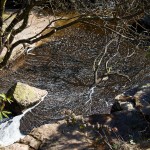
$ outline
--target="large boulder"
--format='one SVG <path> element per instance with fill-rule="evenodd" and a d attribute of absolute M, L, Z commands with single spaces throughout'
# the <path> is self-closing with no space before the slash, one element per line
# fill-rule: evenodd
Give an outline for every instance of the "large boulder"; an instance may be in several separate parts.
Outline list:
<path fill-rule="evenodd" d="M 21 114 L 23 111 L 30 107 L 31 107 L 40 101 L 41 101 L 41 98 L 45 96 L 46 94 L 47 96 L 47 92 L 46 90 L 42 90 L 28 85 L 20 82 L 17 82 L 13 87 L 9 89 L 6 95 L 12 99 L 14 101 L 10 104 L 7 104 L 6 107 L 6 109 L 10 111 L 15 115 Z"/>

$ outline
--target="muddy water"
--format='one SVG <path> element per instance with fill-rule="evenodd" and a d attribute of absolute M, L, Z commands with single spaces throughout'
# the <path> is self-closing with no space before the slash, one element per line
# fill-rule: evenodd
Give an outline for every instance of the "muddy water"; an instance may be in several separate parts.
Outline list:
<path fill-rule="evenodd" d="M 21 66 L 17 71 L 11 72 L 6 76 L 1 74 L 0 82 L 1 84 L 0 92 L 6 92 L 15 82 L 19 81 L 42 89 L 46 89 L 48 91 L 48 95 L 44 101 L 37 107 L 31 112 L 27 113 L 25 117 L 22 118 L 21 123 L 21 132 L 26 133 L 33 128 L 49 122 L 53 119 L 60 118 L 63 116 L 63 109 L 71 109 L 77 114 L 102 113 L 109 113 L 112 104 L 114 100 L 114 96 L 132 85 L 133 86 L 140 83 L 149 81 L 149 73 L 150 67 L 148 63 L 149 62 L 143 63 L 144 54 L 137 55 L 132 59 L 127 60 L 123 65 L 125 72 L 132 77 L 132 83 L 122 80 L 115 76 L 112 78 L 99 84 L 98 86 L 91 89 L 90 88 L 93 82 L 93 62 L 95 58 L 102 50 L 106 42 L 106 38 L 109 38 L 109 34 L 107 37 L 99 33 L 92 32 L 89 30 L 84 30 L 78 26 L 71 28 L 67 28 L 61 35 L 51 38 L 48 43 L 41 46 L 32 51 L 34 55 L 23 56 L 26 58 L 13 64 L 13 69 L 15 70 L 16 66 L 20 65 Z"/>

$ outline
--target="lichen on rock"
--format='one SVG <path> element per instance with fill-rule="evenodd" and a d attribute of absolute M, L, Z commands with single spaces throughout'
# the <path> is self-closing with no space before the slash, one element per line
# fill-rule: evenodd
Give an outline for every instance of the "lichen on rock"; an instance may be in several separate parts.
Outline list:
<path fill-rule="evenodd" d="M 7 95 L 7 96 L 12 98 L 13 102 L 10 106 L 8 103 L 7 107 L 9 110 L 16 114 L 19 114 L 26 109 L 34 105 L 40 101 L 42 97 L 46 95 L 47 93 L 47 91 L 46 90 L 42 90 L 28 85 L 20 82 L 17 82 L 12 88 L 8 90 Z"/>

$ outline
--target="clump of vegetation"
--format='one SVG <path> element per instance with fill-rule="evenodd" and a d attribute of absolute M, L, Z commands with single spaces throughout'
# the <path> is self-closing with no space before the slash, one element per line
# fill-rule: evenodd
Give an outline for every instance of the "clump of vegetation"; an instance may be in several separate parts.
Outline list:
<path fill-rule="evenodd" d="M 132 139 L 132 136 L 129 136 L 129 139 L 126 141 L 122 138 L 118 131 L 118 129 L 117 127 L 113 127 L 113 128 L 105 124 L 96 123 L 92 123 L 89 118 L 89 117 L 78 116 L 70 110 L 66 110 L 64 113 L 65 115 L 65 119 L 68 126 L 69 128 L 71 125 L 71 129 L 75 130 L 79 132 L 83 135 L 85 136 L 85 138 L 89 143 L 89 147 L 96 149 L 108 150 L 119 150 L 121 149 L 128 150 L 132 148 L 135 149 L 141 149 L 140 146 L 141 148 L 143 144 L 146 143 L 145 146 L 149 147 L 148 144 L 149 140 L 147 140 L 145 141 L 144 139 L 138 143 Z"/>
<path fill-rule="evenodd" d="M 5 105 L 7 102 L 11 104 L 12 101 L 11 98 L 6 96 L 6 94 L 0 94 L 0 121 L 4 118 L 8 118 L 8 115 L 12 113 L 10 112 L 5 110 Z"/>
<path fill-rule="evenodd" d="M 71 110 L 67 110 L 66 112 L 65 110 L 65 117 L 67 124 L 67 125 L 75 127 L 74 128 L 74 130 L 78 130 L 78 131 L 83 133 L 87 139 L 88 141 L 88 138 L 91 142 L 90 143 L 90 147 L 97 149 L 103 149 L 118 150 L 122 148 L 122 143 L 126 143 L 117 135 L 117 128 L 111 128 L 108 126 L 104 124 L 98 124 L 100 123 L 92 124 L 91 125 L 90 119 L 89 121 L 88 117 L 83 118 L 83 116 L 76 116 Z M 116 138 L 111 138 L 112 135 L 116 136 L 114 137 Z"/>

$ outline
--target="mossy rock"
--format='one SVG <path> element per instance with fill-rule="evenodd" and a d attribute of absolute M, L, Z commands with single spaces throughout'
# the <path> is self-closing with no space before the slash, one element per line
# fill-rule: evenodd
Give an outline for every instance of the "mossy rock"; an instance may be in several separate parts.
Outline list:
<path fill-rule="evenodd" d="M 26 109 L 30 107 L 35 105 L 36 104 L 40 101 L 41 101 L 42 97 L 45 97 L 43 96 L 47 95 L 47 91 L 46 90 L 42 90 L 28 85 L 20 82 L 18 82 L 10 89 L 9 90 L 6 95 L 12 99 L 13 101 L 13 103 L 9 105 L 8 103 L 7 107 L 10 111 L 16 115 L 16 114 L 20 114 L 21 113 Z"/>

